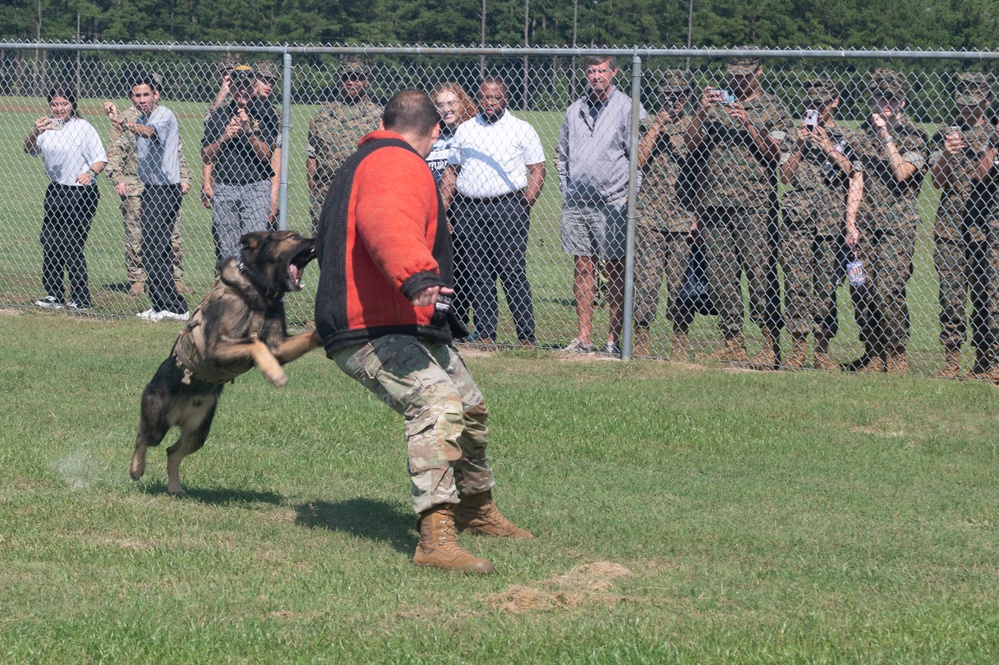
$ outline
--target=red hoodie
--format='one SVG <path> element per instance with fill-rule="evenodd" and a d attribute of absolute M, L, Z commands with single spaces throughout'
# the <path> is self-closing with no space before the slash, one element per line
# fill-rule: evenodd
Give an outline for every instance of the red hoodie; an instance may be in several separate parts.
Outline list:
<path fill-rule="evenodd" d="M 410 334 L 448 343 L 451 339 L 444 312 L 436 312 L 435 306 L 414 307 L 409 300 L 427 286 L 452 286 L 450 238 L 434 179 L 423 157 L 393 131 L 381 130 L 367 134 L 359 143 L 359 150 L 342 165 L 330 188 L 320 217 L 317 246 L 320 280 L 316 298 L 315 321 L 328 355 L 338 348 L 394 333 Z"/>

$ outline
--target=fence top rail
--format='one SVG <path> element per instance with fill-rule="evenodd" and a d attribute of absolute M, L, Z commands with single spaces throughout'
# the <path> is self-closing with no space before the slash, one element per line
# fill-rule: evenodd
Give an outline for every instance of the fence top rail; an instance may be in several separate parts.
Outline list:
<path fill-rule="evenodd" d="M 285 44 L 263 45 L 175 43 L 33 42 L 0 41 L 0 50 L 49 50 L 115 52 L 229 52 L 269 54 L 321 54 L 499 56 L 549 56 L 582 57 L 590 55 L 614 55 L 620 57 L 664 57 L 713 59 L 736 56 L 746 56 L 764 59 L 882 59 L 893 60 L 948 59 L 988 61 L 999 60 L 999 51 L 883 49 L 756 49 L 734 48 L 658 48 L 645 46 L 600 48 L 491 46 L 361 45 L 307 45 Z"/>

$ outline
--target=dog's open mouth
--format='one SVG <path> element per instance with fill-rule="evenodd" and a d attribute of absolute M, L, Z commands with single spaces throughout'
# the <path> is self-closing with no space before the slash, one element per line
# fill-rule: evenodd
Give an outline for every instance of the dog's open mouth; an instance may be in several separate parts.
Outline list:
<path fill-rule="evenodd" d="M 316 257 L 314 246 L 311 244 L 290 260 L 287 271 L 287 281 L 288 291 L 299 291 L 303 288 L 301 280 L 306 266 Z"/>

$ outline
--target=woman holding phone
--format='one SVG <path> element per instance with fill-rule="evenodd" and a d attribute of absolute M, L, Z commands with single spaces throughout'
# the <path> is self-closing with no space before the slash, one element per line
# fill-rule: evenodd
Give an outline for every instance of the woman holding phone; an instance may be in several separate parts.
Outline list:
<path fill-rule="evenodd" d="M 42 156 L 45 170 L 50 182 L 46 190 L 40 240 L 43 253 L 42 281 L 47 295 L 34 303 L 41 308 L 83 310 L 91 308 L 86 262 L 83 251 L 98 203 L 97 175 L 105 168 L 107 158 L 97 130 L 78 115 L 75 93 L 66 85 L 57 85 L 46 95 L 51 115 L 38 118 L 22 147 L 29 156 Z M 69 301 L 65 300 L 63 274 L 68 273 L 70 288 Z"/>

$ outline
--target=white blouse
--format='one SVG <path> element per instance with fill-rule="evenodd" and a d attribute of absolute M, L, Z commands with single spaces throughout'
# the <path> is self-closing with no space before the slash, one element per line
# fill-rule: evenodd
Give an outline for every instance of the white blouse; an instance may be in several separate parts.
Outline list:
<path fill-rule="evenodd" d="M 79 175 L 87 171 L 98 162 L 107 162 L 107 157 L 98 133 L 87 121 L 77 117 L 71 117 L 60 130 L 46 130 L 36 138 L 38 149 L 33 155 L 42 154 L 45 171 L 51 182 L 71 186 L 83 186 L 75 180 Z M 91 183 L 97 183 L 95 178 Z"/>

